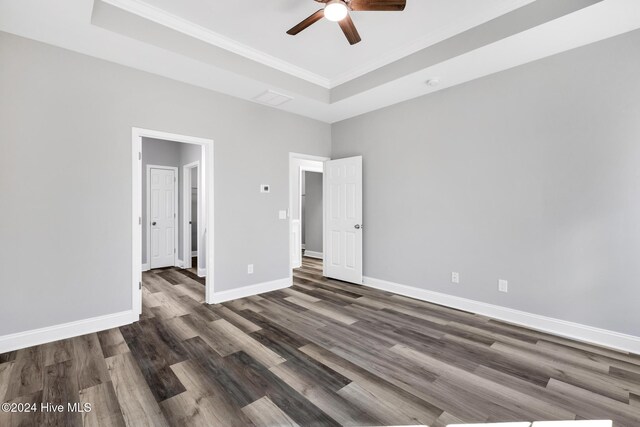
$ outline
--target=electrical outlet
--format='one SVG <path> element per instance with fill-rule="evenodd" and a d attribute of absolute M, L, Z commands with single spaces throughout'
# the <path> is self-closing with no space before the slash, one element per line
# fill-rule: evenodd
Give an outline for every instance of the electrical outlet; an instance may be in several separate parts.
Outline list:
<path fill-rule="evenodd" d="M 254 272 L 254 265 L 252 264 L 248 264 L 247 271 L 248 274 L 253 274 Z"/>
<path fill-rule="evenodd" d="M 452 272 L 451 275 L 451 282 L 456 284 L 460 283 L 460 277 L 458 272 Z"/>
<path fill-rule="evenodd" d="M 498 282 L 498 288 L 499 292 L 502 292 L 507 293 L 508 291 L 508 282 L 509 281 L 500 279 Z"/>

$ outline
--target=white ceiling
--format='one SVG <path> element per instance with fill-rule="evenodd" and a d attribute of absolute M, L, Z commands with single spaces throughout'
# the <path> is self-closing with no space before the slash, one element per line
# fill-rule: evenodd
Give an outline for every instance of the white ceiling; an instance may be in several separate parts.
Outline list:
<path fill-rule="evenodd" d="M 308 71 L 330 82 L 328 86 L 335 86 L 430 45 L 488 21 L 534 0 L 409 0 L 404 12 L 352 12 L 352 18 L 362 38 L 360 43 L 350 46 L 337 24 L 324 19 L 316 23 L 296 36 L 287 35 L 285 31 L 323 6 L 313 0 L 245 0 L 241 1 L 205 0 L 143 0 L 146 4 L 176 17 L 183 19 L 237 43 Z"/>
<path fill-rule="evenodd" d="M 43 1 L 39 0 L 0 0 L 0 30 L 229 95 L 250 101 L 266 90 L 276 90 L 294 99 L 274 108 L 331 123 L 424 95 L 539 59 L 640 28 L 640 0 L 605 0 L 547 21 L 525 30 L 496 38 L 486 43 L 429 64 L 419 63 L 409 59 L 409 71 L 402 74 L 387 73 L 381 80 L 379 73 L 389 67 L 397 71 L 396 66 L 402 59 L 379 70 L 370 72 L 340 87 L 355 85 L 361 87 L 347 96 L 331 99 L 330 95 L 335 89 L 326 89 L 311 83 L 316 78 L 328 80 L 313 64 L 305 52 L 297 57 L 286 45 L 290 43 L 308 46 L 306 39 L 286 36 L 285 31 L 314 7 L 313 0 L 209 0 L 210 4 L 226 3 L 229 8 L 244 6 L 253 20 L 264 14 L 247 5 L 284 8 L 289 4 L 297 10 L 283 12 L 282 22 L 273 22 L 273 33 L 242 24 L 242 20 L 221 13 L 215 32 L 139 0 L 103 0 L 113 5 L 138 7 L 127 11 L 173 31 L 214 45 L 238 56 L 257 61 L 263 70 L 278 70 L 279 76 L 243 73 L 251 64 L 244 63 L 235 68 L 213 54 L 203 57 L 194 56 L 185 51 L 164 46 L 162 39 L 139 39 L 92 23 L 92 14 L 95 8 L 94 0 Z M 338 29 L 327 28 L 335 39 L 333 43 L 319 35 L 326 30 L 321 26 L 310 28 L 307 37 L 319 46 L 327 46 L 323 53 L 331 61 L 354 61 L 339 71 L 344 75 L 365 66 L 372 56 L 374 61 L 385 60 L 387 54 L 403 57 L 417 48 L 411 43 L 424 43 L 429 33 L 417 20 L 413 29 L 406 29 L 401 24 L 396 30 L 402 32 L 388 52 L 382 52 L 382 47 L 371 47 L 374 40 L 383 33 L 377 27 L 369 31 L 365 25 L 359 26 L 363 39 L 371 44 L 363 44 L 363 53 L 357 58 L 350 58 L 352 52 Z M 408 0 L 409 4 L 499 5 L 514 5 L 516 1 L 470 0 Z M 570 1 L 538 0 L 527 7 L 542 5 L 544 12 Z M 182 3 L 205 4 L 203 0 L 144 0 L 166 3 L 175 7 Z M 429 87 L 423 83 L 434 76 L 442 83 L 437 87 Z M 309 85 L 321 91 L 325 97 L 309 94 Z M 274 44 L 265 42 L 270 36 L 283 41 Z M 465 30 L 459 20 L 449 25 L 458 25 L 456 32 Z M 257 43 L 266 43 L 271 50 L 260 50 Z M 379 13 L 378 16 L 403 15 L 395 13 Z M 290 76 L 304 77 L 308 83 Z M 443 14 L 439 20 L 448 23 Z M 310 6 L 298 4 L 308 1 Z"/>

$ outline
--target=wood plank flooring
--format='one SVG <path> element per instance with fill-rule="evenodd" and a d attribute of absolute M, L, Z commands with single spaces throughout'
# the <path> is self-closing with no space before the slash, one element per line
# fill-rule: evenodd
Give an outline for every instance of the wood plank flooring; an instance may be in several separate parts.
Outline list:
<path fill-rule="evenodd" d="M 91 403 L 91 413 L 0 413 L 0 426 L 58 425 L 71 426 L 365 426 L 422 424 L 434 427 L 445 427 L 448 423 L 586 419 L 612 419 L 616 427 L 640 427 L 640 357 L 549 335 L 475 315 L 376 290 L 322 278 L 320 261 L 306 258 L 301 269 L 294 271 L 294 287 L 213 306 L 204 305 L 204 282 L 191 271 L 170 268 L 143 274 L 143 316 L 136 324 L 0 355 L 0 402 Z"/>

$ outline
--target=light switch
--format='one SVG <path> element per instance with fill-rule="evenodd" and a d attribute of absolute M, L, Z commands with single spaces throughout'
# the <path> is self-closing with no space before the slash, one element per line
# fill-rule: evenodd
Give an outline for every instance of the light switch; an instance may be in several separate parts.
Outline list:
<path fill-rule="evenodd" d="M 269 193 L 270 191 L 270 185 L 266 184 L 261 184 L 260 187 L 260 192 L 263 193 Z"/>
<path fill-rule="evenodd" d="M 285 210 L 280 210 L 279 213 L 279 218 L 280 220 L 284 220 L 287 219 L 287 211 Z"/>

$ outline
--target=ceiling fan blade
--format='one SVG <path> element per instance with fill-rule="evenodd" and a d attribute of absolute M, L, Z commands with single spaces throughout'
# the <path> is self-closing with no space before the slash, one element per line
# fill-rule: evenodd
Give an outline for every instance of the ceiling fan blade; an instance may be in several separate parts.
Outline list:
<path fill-rule="evenodd" d="M 406 0 L 351 0 L 349 3 L 349 7 L 354 11 L 404 11 L 406 4 Z"/>
<path fill-rule="evenodd" d="M 287 34 L 295 35 L 302 31 L 319 20 L 323 18 L 324 14 L 323 9 L 320 9 L 287 31 Z"/>
<path fill-rule="evenodd" d="M 350 16 L 348 14 L 345 18 L 338 22 L 342 30 L 350 44 L 353 45 L 361 41 L 360 35 L 359 35 L 357 30 Z"/>

